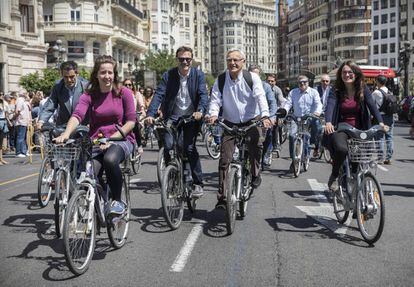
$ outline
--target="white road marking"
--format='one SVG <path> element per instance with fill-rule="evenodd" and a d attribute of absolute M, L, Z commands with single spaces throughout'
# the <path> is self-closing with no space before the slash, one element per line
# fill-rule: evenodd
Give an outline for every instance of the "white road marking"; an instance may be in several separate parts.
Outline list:
<path fill-rule="evenodd" d="M 342 235 L 346 234 L 347 230 L 347 225 L 349 225 L 351 218 L 349 217 L 347 221 L 344 225 L 339 225 L 336 218 L 333 207 L 331 203 L 327 203 L 327 199 L 323 192 L 328 189 L 327 184 L 318 182 L 316 179 L 308 179 L 308 182 L 314 194 L 313 198 L 319 199 L 318 206 L 295 206 L 300 210 L 313 218 L 332 231 L 337 234 Z"/>
<path fill-rule="evenodd" d="M 378 164 L 377 167 L 382 170 L 384 171 L 388 171 L 388 169 L 383 166 Z"/>
<path fill-rule="evenodd" d="M 136 183 L 142 180 L 140 179 L 142 178 L 138 178 L 134 179 L 132 179 L 131 178 L 130 183 Z"/>
<path fill-rule="evenodd" d="M 175 259 L 173 264 L 171 265 L 170 270 L 172 272 L 181 272 L 184 268 L 189 258 L 197 240 L 203 228 L 203 224 L 201 223 L 197 223 L 192 229 L 179 253 Z"/>

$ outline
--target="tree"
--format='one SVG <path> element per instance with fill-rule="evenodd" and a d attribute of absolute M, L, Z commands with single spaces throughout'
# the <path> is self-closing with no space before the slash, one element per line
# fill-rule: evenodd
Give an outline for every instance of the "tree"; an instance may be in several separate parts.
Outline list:
<path fill-rule="evenodd" d="M 145 69 L 155 71 L 156 73 L 157 82 L 159 83 L 161 80 L 163 73 L 165 72 L 176 65 L 175 55 L 171 54 L 166 50 L 162 50 L 164 51 L 155 51 L 157 52 L 148 51 L 145 56 L 145 60 L 143 60 L 144 66 L 145 64 Z"/>
<path fill-rule="evenodd" d="M 60 78 L 60 74 L 58 70 L 54 69 L 43 69 L 41 75 L 38 71 L 22 76 L 19 81 L 19 85 L 29 92 L 43 91 L 45 95 L 49 94 L 55 83 Z"/>
<path fill-rule="evenodd" d="M 211 89 L 213 86 L 215 81 L 215 77 L 211 74 L 207 73 L 205 75 L 206 82 L 209 88 Z"/>

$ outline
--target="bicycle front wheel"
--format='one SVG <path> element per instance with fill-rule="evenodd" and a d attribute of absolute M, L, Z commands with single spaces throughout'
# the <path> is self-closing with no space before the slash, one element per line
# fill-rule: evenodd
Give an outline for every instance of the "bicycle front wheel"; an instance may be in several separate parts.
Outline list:
<path fill-rule="evenodd" d="M 52 183 L 54 175 L 54 171 L 52 167 L 52 163 L 50 158 L 47 155 L 42 161 L 38 179 L 38 185 L 37 189 L 38 193 L 38 201 L 40 206 L 45 208 L 48 204 L 51 196 L 52 190 Z"/>
<path fill-rule="evenodd" d="M 87 197 L 87 191 L 82 189 L 77 191 L 71 198 L 68 205 L 67 214 L 64 222 L 63 237 L 65 258 L 68 266 L 72 273 L 78 276 L 86 272 L 92 259 L 95 246 L 96 230 L 96 219 L 94 207 L 94 203 L 89 201 Z"/>
<path fill-rule="evenodd" d="M 124 176 L 123 181 L 121 195 L 121 200 L 125 206 L 125 213 L 119 217 L 115 217 L 111 218 L 111 222 L 107 223 L 107 228 L 108 236 L 112 245 L 115 249 L 119 249 L 125 245 L 127 239 L 129 228 L 129 223 L 131 212 L 131 207 L 129 189 L 128 182 L 126 176 Z"/>
<path fill-rule="evenodd" d="M 229 171 L 227 178 L 226 199 L 226 222 L 227 234 L 230 235 L 234 232 L 235 226 L 237 206 L 237 191 L 239 187 L 239 182 L 237 176 L 237 169 L 235 168 L 230 168 Z"/>
<path fill-rule="evenodd" d="M 220 156 L 220 151 L 219 147 L 215 142 L 214 137 L 212 133 L 208 131 L 205 135 L 205 145 L 208 153 L 210 157 L 214 159 L 218 159 Z"/>
<path fill-rule="evenodd" d="M 173 165 L 169 165 L 165 170 L 163 177 L 161 188 L 161 200 L 165 218 L 170 228 L 174 230 L 178 228 L 182 220 L 184 212 L 184 205 L 183 192 L 180 187 L 181 186 L 180 179 L 180 175 L 177 167 Z"/>
<path fill-rule="evenodd" d="M 324 158 L 327 163 L 330 163 L 332 159 L 329 151 L 327 148 L 324 148 L 323 150 L 323 154 Z"/>
<path fill-rule="evenodd" d="M 54 208 L 55 212 L 55 228 L 57 237 L 61 237 L 63 229 L 63 225 L 66 211 L 68 205 L 69 197 L 68 182 L 67 174 L 63 170 L 59 170 L 56 177 L 55 200 Z"/>
<path fill-rule="evenodd" d="M 159 150 L 158 154 L 157 165 L 157 176 L 158 182 L 161 188 L 162 185 L 162 182 L 163 174 L 165 170 L 166 164 L 165 165 L 164 152 L 164 147 L 161 147 Z"/>
<path fill-rule="evenodd" d="M 333 202 L 334 212 L 336 217 L 338 221 L 338 223 L 342 224 L 345 223 L 348 218 L 349 214 L 349 207 L 347 206 L 349 201 L 349 196 L 347 190 L 347 184 L 346 177 L 341 168 L 340 174 L 338 178 L 338 182 L 339 188 L 338 190 L 334 192 L 333 198 Z"/>
<path fill-rule="evenodd" d="M 299 139 L 295 139 L 294 144 L 294 157 L 295 157 L 293 161 L 294 176 L 297 177 L 299 176 L 301 170 L 301 166 L 302 148 L 302 141 Z"/>
<path fill-rule="evenodd" d="M 131 157 L 131 162 L 132 170 L 134 174 L 134 175 L 138 174 L 139 170 L 141 166 L 141 161 L 142 159 L 141 154 L 139 154 L 138 150 L 134 152 Z"/>
<path fill-rule="evenodd" d="M 380 185 L 375 176 L 370 173 L 363 175 L 361 183 L 361 188 L 358 192 L 356 200 L 357 216 L 358 227 L 359 227 L 361 234 L 364 239 L 368 244 L 372 244 L 378 240 L 382 233 L 384 225 L 385 213 L 384 196 Z"/>

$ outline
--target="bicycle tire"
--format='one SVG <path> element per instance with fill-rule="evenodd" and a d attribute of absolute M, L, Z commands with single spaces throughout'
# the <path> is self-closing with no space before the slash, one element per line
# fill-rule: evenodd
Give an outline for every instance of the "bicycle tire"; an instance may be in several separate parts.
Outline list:
<path fill-rule="evenodd" d="M 157 165 L 157 177 L 160 188 L 162 184 L 162 182 L 163 174 L 165 170 L 165 166 L 164 151 L 164 147 L 161 147 L 159 150 L 158 154 Z"/>
<path fill-rule="evenodd" d="M 322 159 L 324 152 L 325 149 L 321 144 L 320 142 L 320 146 L 318 156 L 317 158 L 320 159 Z"/>
<path fill-rule="evenodd" d="M 309 170 L 310 160 L 310 155 L 305 155 L 304 158 L 303 164 L 303 168 L 305 172 Z"/>
<path fill-rule="evenodd" d="M 302 144 L 301 140 L 297 139 L 295 139 L 294 144 L 294 155 L 295 157 L 293 161 L 294 176 L 297 177 L 299 176 L 301 170 L 301 166 L 302 148 Z"/>
<path fill-rule="evenodd" d="M 366 242 L 371 245 L 379 239 L 383 231 L 385 216 L 385 208 L 383 192 L 381 186 L 375 176 L 370 173 L 366 173 L 361 180 L 361 188 L 357 194 L 356 203 L 357 221 L 360 232 Z M 368 227 L 373 227 L 372 230 Z"/>
<path fill-rule="evenodd" d="M 288 130 L 286 124 L 282 124 L 282 125 L 279 131 L 279 137 L 280 145 L 282 145 L 286 140 L 288 136 Z"/>
<path fill-rule="evenodd" d="M 131 208 L 129 188 L 128 181 L 125 175 L 123 177 L 123 189 L 121 192 L 121 199 L 126 207 L 125 213 L 123 216 L 111 219 L 111 222 L 108 222 L 107 227 L 108 236 L 112 245 L 115 249 L 119 249 L 125 245 L 128 236 L 129 228 L 129 222 L 131 214 Z"/>
<path fill-rule="evenodd" d="M 332 158 L 328 149 L 326 148 L 324 148 L 323 153 L 324 158 L 327 163 L 331 163 L 332 159 Z"/>
<path fill-rule="evenodd" d="M 231 235 L 234 232 L 236 219 L 236 214 L 237 206 L 236 208 L 237 199 L 236 194 L 237 196 L 237 190 L 239 187 L 239 183 L 237 177 L 237 172 L 236 168 L 232 167 L 231 167 L 228 174 L 227 178 L 226 199 L 226 223 L 227 235 Z"/>
<path fill-rule="evenodd" d="M 163 209 L 163 214 L 170 228 L 173 230 L 177 229 L 180 225 L 183 217 L 184 211 L 183 191 L 179 189 L 181 185 L 180 180 L 180 175 L 177 167 L 173 165 L 170 165 L 166 167 L 163 177 L 161 188 L 161 201 Z"/>
<path fill-rule="evenodd" d="M 91 262 L 94 253 L 96 234 L 96 219 L 94 207 L 94 203 L 89 203 L 87 196 L 87 191 L 83 189 L 79 189 L 71 198 L 67 210 L 67 215 L 64 222 L 64 227 L 63 238 L 65 258 L 67 264 L 72 273 L 78 276 L 86 272 Z"/>
<path fill-rule="evenodd" d="M 131 158 L 131 162 L 132 170 L 134 175 L 138 174 L 141 166 L 141 163 L 142 159 L 141 154 L 138 153 L 138 151 L 135 151 L 132 155 L 134 156 Z"/>
<path fill-rule="evenodd" d="M 57 171 L 56 179 L 55 198 L 54 211 L 55 211 L 54 215 L 55 219 L 55 228 L 56 235 L 59 239 L 62 234 L 64 220 L 69 198 L 68 197 L 69 191 L 67 191 L 67 182 L 66 173 L 62 170 Z"/>
<path fill-rule="evenodd" d="M 334 212 L 337 219 L 338 223 L 342 224 L 345 223 L 348 218 L 349 214 L 350 213 L 349 208 L 346 207 L 346 203 L 349 202 L 349 195 L 346 189 L 347 188 L 346 181 L 346 177 L 344 173 L 343 174 L 343 169 L 341 168 L 338 178 L 339 191 L 334 192 L 333 198 L 333 202 Z"/>
<path fill-rule="evenodd" d="M 38 180 L 38 184 L 37 188 L 38 194 L 38 202 L 39 204 L 42 208 L 47 206 L 50 200 L 52 192 L 52 188 L 51 183 L 53 180 L 54 174 L 54 170 L 52 169 L 51 160 L 47 155 L 42 161 L 41 166 L 39 173 Z"/>
<path fill-rule="evenodd" d="M 209 155 L 212 159 L 218 159 L 220 156 L 220 149 L 217 151 L 215 146 L 211 144 L 215 143 L 214 142 L 214 138 L 213 134 L 209 131 L 205 133 L 205 141 L 204 139 L 205 145 L 205 146 Z"/>

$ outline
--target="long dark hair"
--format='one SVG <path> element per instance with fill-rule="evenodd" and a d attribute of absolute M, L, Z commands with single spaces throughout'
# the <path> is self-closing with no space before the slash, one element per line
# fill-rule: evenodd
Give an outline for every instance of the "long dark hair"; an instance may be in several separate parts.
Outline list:
<path fill-rule="evenodd" d="M 342 64 L 339 68 L 336 75 L 336 85 L 335 85 L 337 97 L 338 97 L 340 101 L 344 100 L 346 96 L 346 89 L 345 84 L 342 79 L 342 71 L 345 65 L 349 66 L 353 72 L 354 74 L 355 79 L 354 84 L 355 93 L 354 97 L 357 102 L 361 102 L 364 100 L 365 78 L 362 71 L 358 65 L 355 62 L 351 61 L 347 61 L 343 63 Z"/>
<path fill-rule="evenodd" d="M 98 78 L 98 72 L 102 64 L 109 63 L 113 65 L 114 78 L 113 83 L 112 91 L 113 91 L 115 96 L 121 96 L 120 94 L 119 83 L 119 78 L 117 68 L 117 62 L 112 56 L 108 55 L 103 55 L 96 58 L 92 72 L 91 71 L 90 81 L 86 90 L 86 92 L 92 96 L 96 95 L 100 92 L 100 88 Z"/>

